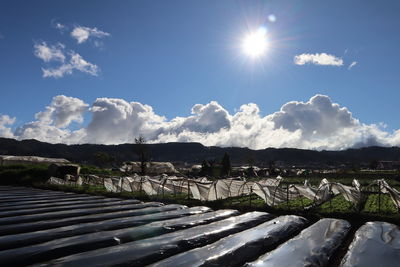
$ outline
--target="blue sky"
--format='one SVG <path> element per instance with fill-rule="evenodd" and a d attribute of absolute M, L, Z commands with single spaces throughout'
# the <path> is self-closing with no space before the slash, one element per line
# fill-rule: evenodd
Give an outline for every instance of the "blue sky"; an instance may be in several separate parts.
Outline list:
<path fill-rule="evenodd" d="M 55 96 L 62 95 L 79 99 L 88 105 L 87 110 L 61 129 L 72 131 L 87 127 L 93 123 L 90 107 L 95 106 L 96 98 L 112 98 L 138 102 L 152 107 L 154 113 L 170 121 L 177 117 L 190 118 L 192 106 L 216 101 L 232 117 L 244 104 L 256 103 L 262 117 L 277 113 L 284 104 L 290 101 L 305 103 L 318 94 L 327 95 L 332 102 L 348 108 L 354 118 L 364 125 L 385 123 L 385 133 L 392 134 L 399 128 L 398 106 L 400 77 L 399 61 L 400 33 L 400 1 L 208 1 L 0 1 L 0 114 L 15 119 L 8 126 L 16 137 L 15 131 L 28 123 L 36 121 L 35 114 L 46 109 Z M 60 77 L 43 77 L 43 69 L 54 69 L 63 64 L 58 59 L 46 62 L 35 54 L 36 46 L 41 44 L 61 50 L 67 65 L 72 54 L 77 55 L 97 69 L 82 71 L 76 68 Z M 245 36 L 262 26 L 266 28 L 269 48 L 260 58 L 253 59 L 243 53 L 241 45 Z M 295 64 L 295 57 L 306 54 L 314 56 L 322 53 L 342 61 L 340 65 L 315 64 L 308 58 L 304 65 Z M 81 43 L 70 35 L 78 27 L 99 31 Z M 272 13 L 276 19 L 274 23 L 267 19 Z M 225 145 L 220 142 L 202 142 L 208 144 Z M 57 111 L 51 118 L 53 127 Z M 102 138 L 92 142 L 108 142 Z M 159 141 L 172 139 L 153 138 Z M 227 145 L 242 145 L 231 142 Z M 119 142 L 130 141 L 122 138 Z M 291 128 L 283 124 L 283 129 Z M 397 144 L 392 141 L 384 144 Z"/>

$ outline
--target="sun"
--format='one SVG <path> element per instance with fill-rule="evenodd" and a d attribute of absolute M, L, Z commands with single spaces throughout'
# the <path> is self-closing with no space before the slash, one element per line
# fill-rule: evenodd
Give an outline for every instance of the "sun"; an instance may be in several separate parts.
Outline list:
<path fill-rule="evenodd" d="M 268 41 L 266 29 L 263 27 L 261 27 L 255 31 L 250 33 L 243 39 L 242 44 L 242 48 L 244 53 L 250 57 L 255 58 L 257 58 L 263 55 L 266 51 L 268 47 Z"/>

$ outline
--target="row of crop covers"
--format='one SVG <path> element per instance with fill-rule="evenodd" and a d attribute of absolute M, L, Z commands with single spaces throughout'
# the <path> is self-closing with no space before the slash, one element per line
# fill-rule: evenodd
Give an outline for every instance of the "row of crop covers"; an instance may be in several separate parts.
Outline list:
<path fill-rule="evenodd" d="M 258 181 L 247 181 L 243 179 L 233 178 L 222 179 L 211 181 L 204 177 L 203 178 L 191 179 L 173 176 L 162 175 L 157 177 L 141 176 L 103 178 L 93 175 L 83 177 L 81 176 L 76 182 L 66 181 L 60 178 L 52 177 L 47 182 L 51 184 L 68 185 L 100 185 L 110 192 L 142 192 L 149 196 L 173 194 L 186 194 L 189 198 L 205 201 L 211 201 L 233 197 L 243 196 L 255 194 L 264 200 L 267 205 L 271 206 L 297 199 L 303 197 L 313 201 L 313 205 L 319 205 L 340 194 L 348 201 L 352 203 L 356 208 L 362 202 L 370 191 L 362 189 L 358 180 L 354 179 L 351 186 L 344 185 L 340 183 L 330 182 L 326 179 L 322 179 L 318 187 L 313 186 L 306 180 L 303 185 L 285 183 L 282 177 L 262 179 Z M 400 210 L 400 192 L 388 184 L 383 178 L 375 181 L 366 188 L 370 188 L 377 187 L 377 193 L 382 194 L 389 194 L 397 209 Z"/>
<path fill-rule="evenodd" d="M 8 187 L 0 186 L 0 262 L 2 266 L 149 266 L 157 267 L 180 266 L 278 266 L 282 267 L 305 266 L 399 266 L 400 258 L 399 248 L 400 240 L 400 230 L 398 226 L 384 222 L 367 222 L 356 231 L 353 238 L 351 232 L 351 224 L 343 219 L 323 218 L 314 223 L 301 216 L 293 215 L 275 216 L 266 212 L 253 211 L 241 214 L 236 210 L 228 209 L 215 211 L 205 206 L 190 207 L 176 204 L 165 205 L 159 202 L 151 202 L 143 203 L 135 199 L 126 200 L 27 188 Z M 348 241 L 352 241 L 347 249 Z"/>

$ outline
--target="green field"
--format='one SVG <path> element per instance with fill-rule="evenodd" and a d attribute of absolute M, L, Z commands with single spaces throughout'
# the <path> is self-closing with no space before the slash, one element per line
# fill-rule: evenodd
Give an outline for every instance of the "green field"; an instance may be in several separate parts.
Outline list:
<path fill-rule="evenodd" d="M 290 210 L 301 210 L 307 207 L 312 205 L 314 201 L 306 198 L 304 197 L 300 197 L 295 199 L 288 201 L 290 202 L 284 202 L 277 204 L 279 205 L 274 206 L 275 209 L 285 210 L 289 209 Z"/>
<path fill-rule="evenodd" d="M 395 205 L 389 195 L 385 194 L 373 194 L 369 195 L 364 206 L 363 212 L 370 213 L 381 214 L 379 213 L 388 214 L 394 214 L 398 213 L 397 209 Z M 379 200 L 380 197 L 380 202 Z"/>
<path fill-rule="evenodd" d="M 326 214 L 329 213 L 341 213 L 345 212 L 346 213 L 354 211 L 356 211 L 354 205 L 350 202 L 345 199 L 342 195 L 338 195 L 324 203 L 317 208 L 317 212 Z"/>
<path fill-rule="evenodd" d="M 143 192 L 128 192 L 114 193 L 108 192 L 101 186 L 66 186 L 45 184 L 48 178 L 47 169 L 48 165 L 12 165 L 8 166 L 0 166 L 0 184 L 32 186 L 56 190 L 68 191 L 113 197 L 134 198 L 144 201 L 160 201 L 166 203 L 176 203 L 191 206 L 197 206 L 201 205 L 208 206 L 214 209 L 237 209 L 241 211 L 259 210 L 279 214 L 288 214 L 300 212 L 307 215 L 325 217 L 337 217 L 368 218 L 378 220 L 392 221 L 400 224 L 400 214 L 388 194 L 376 194 L 377 187 L 365 187 L 373 182 L 373 179 L 365 179 L 359 181 L 369 193 L 359 210 L 351 203 L 345 200 L 343 196 L 339 195 L 324 203 L 311 207 L 314 203 L 312 200 L 302 197 L 287 202 L 285 201 L 271 207 L 267 206 L 263 199 L 256 195 L 233 197 L 221 200 L 203 202 L 198 200 L 188 198 L 188 194 L 168 194 L 153 196 L 148 196 Z M 109 171 L 90 166 L 83 166 L 82 171 L 85 174 L 92 173 L 101 174 L 115 174 Z M 337 179 L 329 178 L 329 182 L 338 182 L 349 185 L 353 179 L 342 177 Z M 305 179 L 300 177 L 292 178 L 285 178 L 285 183 L 303 183 Z M 396 188 L 400 188 L 400 183 L 396 180 L 387 180 L 388 183 Z M 312 185 L 318 185 L 321 179 L 308 177 L 308 179 Z"/>

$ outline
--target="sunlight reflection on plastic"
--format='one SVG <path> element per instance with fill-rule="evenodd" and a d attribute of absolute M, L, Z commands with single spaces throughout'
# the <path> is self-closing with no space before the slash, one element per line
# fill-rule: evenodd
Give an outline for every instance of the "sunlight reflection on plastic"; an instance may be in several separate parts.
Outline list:
<path fill-rule="evenodd" d="M 264 54 L 268 46 L 267 35 L 266 37 L 267 31 L 266 27 L 261 27 L 256 30 L 258 31 L 253 32 L 246 36 L 244 40 L 243 41 L 242 46 L 244 53 L 250 56 L 251 57 L 259 57 Z"/>

